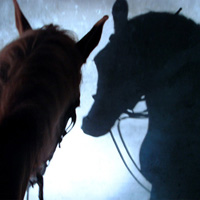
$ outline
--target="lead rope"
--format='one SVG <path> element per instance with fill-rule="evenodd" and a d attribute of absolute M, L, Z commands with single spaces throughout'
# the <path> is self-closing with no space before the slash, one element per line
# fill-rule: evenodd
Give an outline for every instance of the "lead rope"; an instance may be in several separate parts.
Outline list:
<path fill-rule="evenodd" d="M 123 156 L 117 143 L 111 130 L 109 132 L 113 141 L 122 161 L 126 168 L 129 172 L 135 181 L 144 189 L 148 192 L 150 193 L 151 192 L 145 185 L 141 183 L 133 173 L 126 162 Z M 140 169 L 137 165 L 133 158 L 132 157 L 124 141 L 123 137 L 121 133 L 120 126 L 121 121 L 128 118 L 134 118 L 129 116 L 130 117 L 126 117 L 118 119 L 118 122 L 117 127 L 120 138 L 125 149 L 129 157 L 134 165 L 138 171 L 142 174 L 141 170 Z M 145 116 L 145 114 L 141 114 L 141 116 Z"/>
<path fill-rule="evenodd" d="M 39 187 L 39 200 L 44 200 L 43 193 L 43 176 L 42 175 L 38 173 L 37 176 L 37 183 Z"/>
<path fill-rule="evenodd" d="M 125 143 L 121 132 L 120 125 L 121 121 L 125 119 L 128 119 L 130 117 L 126 117 L 118 119 L 118 122 L 117 127 L 120 138 L 125 149 L 129 157 L 136 168 L 140 173 L 142 173 L 140 169 L 132 157 Z"/>
<path fill-rule="evenodd" d="M 29 200 L 29 193 L 30 187 L 28 185 L 27 192 L 26 200 Z"/>

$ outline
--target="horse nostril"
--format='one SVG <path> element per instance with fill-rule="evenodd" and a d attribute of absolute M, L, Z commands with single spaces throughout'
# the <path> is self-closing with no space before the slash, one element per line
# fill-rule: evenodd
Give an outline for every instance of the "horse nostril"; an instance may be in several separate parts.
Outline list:
<path fill-rule="evenodd" d="M 87 116 L 83 118 L 82 123 L 81 129 L 85 132 L 87 132 L 87 128 L 89 120 L 89 117 Z"/>

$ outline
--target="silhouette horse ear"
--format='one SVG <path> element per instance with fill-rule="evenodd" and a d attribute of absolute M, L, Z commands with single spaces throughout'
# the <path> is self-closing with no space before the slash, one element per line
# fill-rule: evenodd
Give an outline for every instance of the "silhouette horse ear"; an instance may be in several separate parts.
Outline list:
<path fill-rule="evenodd" d="M 105 22 L 108 18 L 108 16 L 104 16 L 103 18 L 99 20 L 87 34 L 76 44 L 83 57 L 83 61 L 86 62 L 87 57 L 89 56 L 92 51 L 98 44 L 100 40 L 102 32 L 103 26 Z"/>
<path fill-rule="evenodd" d="M 19 4 L 18 6 L 17 0 L 13 0 L 14 5 L 15 9 L 15 18 L 16 26 L 18 30 L 20 36 L 26 31 L 32 29 L 29 23 L 20 9 Z"/>
<path fill-rule="evenodd" d="M 115 30 L 116 33 L 121 31 L 122 29 L 123 31 L 124 26 L 125 26 L 128 19 L 128 4 L 126 0 L 116 0 L 115 4 L 113 5 L 112 12 L 114 22 L 114 26 Z"/>

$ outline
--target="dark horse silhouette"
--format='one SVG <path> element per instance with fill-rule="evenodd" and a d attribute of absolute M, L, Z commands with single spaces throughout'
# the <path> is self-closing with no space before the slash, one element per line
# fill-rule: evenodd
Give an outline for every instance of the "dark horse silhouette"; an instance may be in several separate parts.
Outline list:
<path fill-rule="evenodd" d="M 85 133 L 94 136 L 100 136 L 106 134 L 111 128 L 121 113 L 128 113 L 126 109 L 131 109 L 145 96 L 147 107 L 149 120 L 148 131 L 142 144 L 140 151 L 140 156 L 141 172 L 152 185 L 151 199 L 200 199 L 200 193 L 199 183 L 200 179 L 200 109 L 200 43 L 200 26 L 183 16 L 179 12 L 172 14 L 151 12 L 136 17 L 128 21 L 127 19 L 128 11 L 128 6 L 125 0 L 117 0 L 113 8 L 113 15 L 115 30 L 115 34 L 111 35 L 110 41 L 104 49 L 95 57 L 98 73 L 97 93 L 94 97 L 95 102 L 88 114 L 83 120 L 82 128 Z"/>
<path fill-rule="evenodd" d="M 19 7 L 16 0 L 14 0 L 16 23 L 20 37 L 5 47 L 0 54 L 0 132 L 1 136 L 0 153 L 0 169 L 1 173 L 0 186 L 0 199 L 18 199 L 22 200 L 29 182 L 33 183 L 38 182 L 40 187 L 40 199 L 43 199 L 43 181 L 42 176 L 46 168 L 46 162 L 51 159 L 56 148 L 66 133 L 65 128 L 70 117 L 73 125 L 76 120 L 76 115 L 75 110 L 79 103 L 79 97 L 80 95 L 79 86 L 81 78 L 81 67 L 90 53 L 98 43 L 100 39 L 103 26 L 108 17 L 106 15 L 99 21 L 95 25 L 87 35 L 77 43 L 69 36 L 67 35 L 67 31 L 61 30 L 57 26 L 51 25 L 45 26 L 41 29 L 33 30 L 24 16 Z"/>

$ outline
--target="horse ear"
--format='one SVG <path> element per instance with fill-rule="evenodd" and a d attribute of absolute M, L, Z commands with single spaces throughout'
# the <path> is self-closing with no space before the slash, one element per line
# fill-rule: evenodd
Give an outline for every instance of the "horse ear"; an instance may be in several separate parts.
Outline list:
<path fill-rule="evenodd" d="M 21 35 L 26 31 L 32 29 L 29 23 L 20 9 L 19 4 L 18 6 L 17 0 L 13 0 L 14 5 L 15 9 L 15 19 L 17 30 L 18 28 L 19 35 Z"/>
<path fill-rule="evenodd" d="M 103 26 L 105 22 L 108 18 L 108 16 L 104 16 L 103 18 L 99 20 L 87 34 L 76 44 L 77 47 L 81 53 L 83 57 L 83 61 L 86 62 L 86 60 L 89 55 L 92 51 L 98 44 L 100 40 L 102 32 Z"/>
<path fill-rule="evenodd" d="M 124 28 L 125 24 L 126 25 L 128 18 L 128 5 L 127 0 L 116 0 L 115 4 L 113 6 L 112 11 L 113 19 L 114 23 L 115 33 L 121 32 Z"/>

